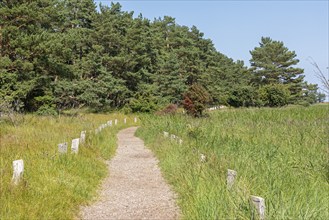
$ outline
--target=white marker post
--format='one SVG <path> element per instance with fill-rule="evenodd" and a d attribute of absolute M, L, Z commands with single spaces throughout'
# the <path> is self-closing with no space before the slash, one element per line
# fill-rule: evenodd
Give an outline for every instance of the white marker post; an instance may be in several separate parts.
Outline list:
<path fill-rule="evenodd" d="M 135 116 L 134 121 L 134 123 L 137 123 L 137 118 Z"/>
<path fill-rule="evenodd" d="M 115 119 L 114 124 L 117 125 L 118 121 L 119 120 Z"/>
<path fill-rule="evenodd" d="M 66 153 L 67 153 L 67 149 L 68 143 L 66 142 L 64 143 L 62 143 L 58 144 L 58 149 L 59 153 L 63 154 Z"/>
<path fill-rule="evenodd" d="M 86 131 L 81 131 L 80 138 L 80 143 L 85 143 L 86 135 Z"/>
<path fill-rule="evenodd" d="M 255 196 L 250 196 L 251 203 L 254 205 L 258 213 L 260 220 L 264 220 L 265 218 L 265 199 L 261 197 Z"/>
<path fill-rule="evenodd" d="M 72 140 L 71 153 L 77 154 L 79 149 L 79 138 L 74 139 Z"/>
<path fill-rule="evenodd" d="M 173 134 L 171 134 L 170 137 L 171 140 L 173 140 L 177 137 Z"/>
<path fill-rule="evenodd" d="M 100 129 L 98 128 L 96 129 L 95 130 L 95 134 L 98 134 L 100 131 Z"/>
<path fill-rule="evenodd" d="M 204 154 L 200 154 L 200 161 L 201 163 L 205 163 L 206 161 L 206 156 Z"/>
<path fill-rule="evenodd" d="M 227 188 L 230 189 L 231 189 L 234 184 L 235 179 L 237 175 L 237 172 L 233 170 L 228 169 L 227 174 Z"/>
<path fill-rule="evenodd" d="M 124 118 L 124 124 L 126 124 L 127 120 L 128 119 Z"/>
<path fill-rule="evenodd" d="M 16 185 L 18 184 L 20 180 L 23 175 L 24 169 L 24 163 L 22 159 L 18 160 L 13 161 L 13 173 L 12 182 Z"/>

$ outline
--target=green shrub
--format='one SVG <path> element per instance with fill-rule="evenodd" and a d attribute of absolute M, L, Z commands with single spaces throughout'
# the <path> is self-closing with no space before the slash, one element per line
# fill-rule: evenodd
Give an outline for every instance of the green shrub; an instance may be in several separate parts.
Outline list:
<path fill-rule="evenodd" d="M 152 95 L 149 93 L 143 93 L 145 94 L 140 94 L 135 98 L 130 99 L 129 105 L 128 106 L 132 111 L 133 112 L 152 112 L 156 111 L 158 107 L 157 108 L 156 98 Z"/>
<path fill-rule="evenodd" d="M 262 87 L 258 90 L 259 99 L 263 106 L 274 107 L 280 107 L 288 104 L 289 98 L 290 98 L 290 94 L 289 90 L 286 85 L 280 84 L 270 84 Z"/>
<path fill-rule="evenodd" d="M 45 104 L 46 105 L 42 105 L 41 108 L 40 106 L 36 112 L 37 115 L 56 115 L 58 114 L 56 110 L 56 106 L 55 105 L 51 105 Z"/>
<path fill-rule="evenodd" d="M 247 107 L 254 106 L 256 101 L 255 102 L 255 97 L 256 95 L 254 90 L 255 89 L 249 86 L 245 86 L 243 87 L 239 87 L 235 88 L 230 96 L 229 96 L 227 101 L 230 106 L 237 107 Z"/>

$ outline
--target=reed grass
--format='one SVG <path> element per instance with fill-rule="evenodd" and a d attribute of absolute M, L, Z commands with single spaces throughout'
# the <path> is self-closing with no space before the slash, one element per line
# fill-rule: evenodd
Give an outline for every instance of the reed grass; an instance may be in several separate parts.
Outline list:
<path fill-rule="evenodd" d="M 249 201 L 249 195 L 256 195 L 266 199 L 266 219 L 329 219 L 329 197 L 328 132 L 329 124 L 328 105 L 317 105 L 306 108 L 296 107 L 273 109 L 266 108 L 260 109 L 229 109 L 212 112 L 208 118 L 194 119 L 183 115 L 167 116 L 155 116 L 145 115 L 142 119 L 143 123 L 137 134 L 145 140 L 146 145 L 152 149 L 160 160 L 160 165 L 166 179 L 171 184 L 178 195 L 178 203 L 182 210 L 184 219 L 251 219 L 258 218 Z M 237 179 L 232 189 L 227 189 L 226 182 L 227 169 L 237 170 Z M 163 131 L 177 135 L 184 140 L 182 145 L 163 136 Z M 202 162 L 200 158 L 201 153 L 206 156 L 206 161 Z"/>

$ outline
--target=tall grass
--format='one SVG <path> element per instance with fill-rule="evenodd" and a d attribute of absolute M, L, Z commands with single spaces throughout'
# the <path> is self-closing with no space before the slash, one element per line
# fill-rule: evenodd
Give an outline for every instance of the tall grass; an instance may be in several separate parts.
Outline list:
<path fill-rule="evenodd" d="M 107 174 L 105 159 L 109 159 L 114 153 L 116 148 L 116 134 L 118 130 L 133 124 L 133 118 L 128 118 L 126 126 L 123 122 L 124 115 L 116 114 L 99 115 L 93 114 L 87 114 L 70 117 L 66 116 L 56 117 L 38 117 L 30 115 L 20 116 L 16 127 L 5 121 L 1 121 L 0 172 L 0 219 L 73 219 L 78 213 L 80 205 L 85 204 L 93 198 L 101 181 Z M 77 155 L 70 154 L 70 149 L 66 155 L 59 155 L 57 145 L 67 141 L 71 147 L 71 140 L 79 137 L 82 130 L 87 131 L 85 144 L 79 146 L 79 151 Z M 12 175 L 12 160 L 23 159 L 25 168 L 22 180 L 18 186 L 14 186 L 11 182 Z M 101 124 L 115 118 L 119 121 L 118 125 L 106 128 L 97 135 L 93 134 L 95 129 Z"/>
<path fill-rule="evenodd" d="M 319 105 L 306 108 L 299 107 L 276 109 L 235 109 L 221 110 L 210 114 L 210 118 L 194 119 L 182 115 L 172 116 L 143 116 L 143 124 L 138 133 L 159 158 L 161 167 L 167 180 L 172 184 L 179 197 L 178 202 L 181 208 L 185 219 L 250 219 L 257 218 L 249 201 L 249 195 L 257 195 L 266 199 L 266 219 L 329 219 L 329 198 L 328 131 L 329 125 L 328 105 Z M 232 169 L 238 172 L 237 179 L 232 189 L 228 190 L 226 184 L 227 169 Z M 182 145 L 163 136 L 163 131 L 168 131 L 181 137 L 184 141 Z M 200 154 L 205 154 L 206 162 L 200 162 Z"/>

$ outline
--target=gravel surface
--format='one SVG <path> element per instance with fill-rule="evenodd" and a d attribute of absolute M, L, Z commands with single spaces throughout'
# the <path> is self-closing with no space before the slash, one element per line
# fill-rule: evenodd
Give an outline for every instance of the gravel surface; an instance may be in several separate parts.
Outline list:
<path fill-rule="evenodd" d="M 99 193 L 99 200 L 90 206 L 81 208 L 80 219 L 178 219 L 180 215 L 180 211 L 175 202 L 175 196 L 168 185 L 163 178 L 158 165 L 158 161 L 152 152 L 148 149 L 146 149 L 142 140 L 134 136 L 137 126 L 122 130 L 118 134 L 118 147 L 115 157 L 109 163 L 109 171 L 110 175 L 105 180 Z"/>

